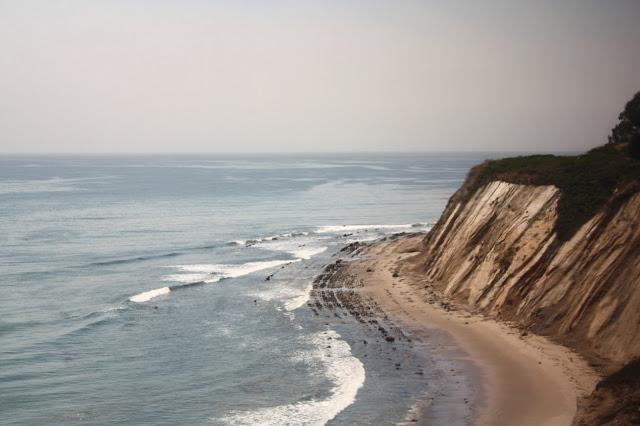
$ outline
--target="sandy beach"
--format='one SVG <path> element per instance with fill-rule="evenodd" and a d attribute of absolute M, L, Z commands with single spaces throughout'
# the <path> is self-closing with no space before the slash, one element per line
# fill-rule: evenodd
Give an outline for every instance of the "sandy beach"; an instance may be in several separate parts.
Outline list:
<path fill-rule="evenodd" d="M 364 246 L 352 247 L 354 260 L 339 261 L 331 270 L 332 280 L 343 286 L 356 288 L 349 298 L 342 296 L 342 302 L 350 303 L 352 309 L 364 315 L 372 310 L 369 304 L 361 300 L 373 300 L 386 317 L 415 339 L 441 339 L 445 355 L 466 358 L 472 366 L 468 372 L 477 383 L 477 390 L 471 423 L 482 425 L 572 425 L 580 398 L 591 393 L 599 377 L 579 355 L 540 336 L 524 333 L 503 323 L 456 308 L 432 293 L 419 274 L 411 273 L 411 257 L 416 254 L 411 250 L 425 235 L 398 237 Z M 456 421 L 456 404 L 434 415 L 426 404 L 419 416 L 418 423 L 428 423 L 427 418 L 439 422 Z"/>

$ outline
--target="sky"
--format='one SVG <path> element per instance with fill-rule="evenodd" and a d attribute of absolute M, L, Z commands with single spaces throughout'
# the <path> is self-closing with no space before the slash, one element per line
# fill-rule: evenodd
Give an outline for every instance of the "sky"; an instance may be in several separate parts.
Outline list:
<path fill-rule="evenodd" d="M 640 88 L 640 0 L 443 1 L 377 0 L 216 1 L 212 0 L 0 0 L 0 153 L 291 152 L 462 151 L 581 151 L 604 143 L 626 101 Z"/>

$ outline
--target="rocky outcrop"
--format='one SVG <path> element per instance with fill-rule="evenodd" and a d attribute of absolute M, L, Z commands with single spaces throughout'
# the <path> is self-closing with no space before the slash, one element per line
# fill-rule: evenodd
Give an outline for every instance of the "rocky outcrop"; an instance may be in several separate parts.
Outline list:
<path fill-rule="evenodd" d="M 585 426 L 596 425 L 600 426 L 633 425 L 640 424 L 640 357 L 628 364 L 623 368 L 601 381 L 597 386 L 594 392 L 584 401 L 581 415 L 575 424 L 579 426 Z"/>
<path fill-rule="evenodd" d="M 409 260 L 411 269 L 419 272 L 425 279 L 424 285 L 432 287 L 443 296 L 470 309 L 513 322 L 521 327 L 547 336 L 575 349 L 596 365 L 612 370 L 627 363 L 640 354 L 640 237 L 640 193 L 636 182 L 617 189 L 606 204 L 568 239 L 559 238 L 555 229 L 560 190 L 554 186 L 522 185 L 496 180 L 474 189 L 472 172 L 468 181 L 451 199 L 442 217 L 425 239 L 418 255 Z"/>

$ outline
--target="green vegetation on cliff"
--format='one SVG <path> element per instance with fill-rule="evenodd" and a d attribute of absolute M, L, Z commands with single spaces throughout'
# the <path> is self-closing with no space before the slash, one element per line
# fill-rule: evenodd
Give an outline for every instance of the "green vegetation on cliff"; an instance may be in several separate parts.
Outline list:
<path fill-rule="evenodd" d="M 625 108 L 619 116 L 619 123 L 612 129 L 612 133 L 609 137 L 609 143 L 622 145 L 628 147 L 629 155 L 635 158 L 640 158 L 640 91 L 625 105 Z"/>
<path fill-rule="evenodd" d="M 534 185 L 554 185 L 560 189 L 561 195 L 558 204 L 558 218 L 555 229 L 562 240 L 568 239 L 602 207 L 616 195 L 625 196 L 640 190 L 640 91 L 628 103 L 619 117 L 620 121 L 612 131 L 608 144 L 594 149 L 584 154 L 575 156 L 538 155 L 517 157 L 488 161 L 479 166 L 475 171 L 470 193 L 492 180 L 500 180 L 512 183 Z"/>

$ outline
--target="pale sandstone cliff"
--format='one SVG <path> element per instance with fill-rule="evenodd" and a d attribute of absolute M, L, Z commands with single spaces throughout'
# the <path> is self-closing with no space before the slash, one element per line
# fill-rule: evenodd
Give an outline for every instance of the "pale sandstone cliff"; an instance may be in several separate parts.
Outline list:
<path fill-rule="evenodd" d="M 527 156 L 486 162 L 472 169 L 465 183 L 450 200 L 440 220 L 419 246 L 405 249 L 418 254 L 399 263 L 398 270 L 413 270 L 423 288 L 448 307 L 451 300 L 467 309 L 513 323 L 518 327 L 538 333 L 576 350 L 608 377 L 600 382 L 591 396 L 582 401 L 576 423 L 582 425 L 623 425 L 640 423 L 640 91 L 626 105 L 606 144 L 579 156 Z"/>
<path fill-rule="evenodd" d="M 635 187 L 618 190 L 607 204 L 567 241 L 561 241 L 554 229 L 560 192 L 555 186 L 520 185 L 494 180 L 471 193 L 468 183 L 453 196 L 439 222 L 425 239 L 419 254 L 410 261 L 413 269 L 421 272 L 425 278 L 425 285 L 429 285 L 444 296 L 469 308 L 509 321 L 568 345 L 610 371 L 628 362 L 640 354 L 640 228 L 640 194 Z"/>

